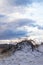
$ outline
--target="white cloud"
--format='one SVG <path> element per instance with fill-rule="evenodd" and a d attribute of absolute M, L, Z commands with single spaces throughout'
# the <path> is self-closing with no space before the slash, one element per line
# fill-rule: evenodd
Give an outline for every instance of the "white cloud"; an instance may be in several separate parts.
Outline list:
<path fill-rule="evenodd" d="M 37 28 L 37 27 L 25 26 L 21 26 L 23 27 L 18 27 L 17 30 L 21 30 L 25 31 L 23 30 L 27 31 L 27 35 L 25 36 L 31 36 L 28 38 L 36 39 L 40 39 L 38 40 L 43 41 L 43 30 Z"/>
<path fill-rule="evenodd" d="M 8 22 L 12 23 L 10 22 L 15 22 L 15 20 L 22 19 L 31 19 L 35 21 L 36 22 L 32 24 L 38 25 L 43 27 L 43 2 L 38 3 L 36 2 L 37 3 L 33 2 L 29 7 L 29 5 L 22 7 L 24 6 L 15 6 L 9 5 L 9 3 L 5 0 L 0 0 L 0 14 L 2 14 L 6 16 L 4 18 L 0 18 L 0 22 L 10 23 Z M 42 29 L 38 29 L 36 25 L 36 27 L 26 26 L 22 26 L 24 27 L 19 27 L 16 29 L 21 30 L 26 30 L 27 31 L 27 35 L 39 36 L 39 35 L 43 37 L 43 30 Z M 0 30 L 1 28 L 2 30 L 2 31 L 8 28 L 7 27 L 5 24 L 5 26 L 1 26 Z M 30 33 L 29 34 L 29 32 L 30 32 Z"/>
<path fill-rule="evenodd" d="M 23 7 L 25 8 L 19 7 L 14 7 L 13 12 L 8 14 L 7 13 L 8 19 L 9 23 L 10 22 L 14 21 L 18 19 L 23 19 L 24 18 L 31 19 L 37 22 L 36 23 L 36 24 L 42 26 L 43 26 L 43 4 L 39 3 L 34 3 L 32 4 L 30 5 L 32 6 Z M 20 9 L 21 9 L 21 10 L 20 11 Z M 14 11 L 14 10 L 15 10 L 16 11 Z M 23 12 L 22 13 L 22 11 L 23 11 Z"/>
<path fill-rule="evenodd" d="M 36 22 L 36 24 L 43 26 L 43 3 L 41 2 L 39 3 L 35 2 L 34 4 L 34 2 L 29 6 L 23 6 L 25 7 L 21 6 L 13 6 L 9 5 L 8 1 L 2 0 L 0 0 L 0 13 L 6 15 L 7 17 L 6 21 L 9 22 L 11 22 L 17 19 L 21 19 L 25 18 L 35 20 Z"/>
<path fill-rule="evenodd" d="M 25 13 L 24 13 L 26 18 L 28 18 L 36 21 L 36 25 L 37 24 L 41 26 L 43 26 L 43 4 L 41 3 L 33 3 L 30 7 L 26 7 L 25 9 Z"/>

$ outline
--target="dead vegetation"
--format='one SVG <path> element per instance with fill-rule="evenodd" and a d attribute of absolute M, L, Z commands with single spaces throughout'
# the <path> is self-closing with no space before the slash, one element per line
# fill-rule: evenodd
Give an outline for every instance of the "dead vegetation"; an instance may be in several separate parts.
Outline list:
<path fill-rule="evenodd" d="M 29 39 L 31 40 L 24 40 L 20 42 L 19 41 L 16 45 L 12 44 L 0 44 L 0 53 L 2 54 L 12 52 L 16 52 L 14 51 L 19 50 L 23 48 L 23 45 L 27 45 L 29 48 L 29 44 L 31 46 L 31 50 L 34 51 L 34 49 L 38 48 L 40 46 L 34 42 L 36 41 Z"/>

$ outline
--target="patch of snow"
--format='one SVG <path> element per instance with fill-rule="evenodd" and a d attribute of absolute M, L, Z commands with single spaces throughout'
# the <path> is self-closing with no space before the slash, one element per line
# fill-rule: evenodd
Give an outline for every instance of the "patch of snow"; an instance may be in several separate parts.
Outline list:
<path fill-rule="evenodd" d="M 39 52 L 35 49 L 36 50 L 32 51 L 30 46 L 26 45 L 24 45 L 24 47 L 20 50 L 18 50 L 10 56 L 6 57 L 4 57 L 0 58 L 0 65 L 43 65 L 43 53 L 41 53 L 40 54 L 40 50 L 42 52 L 43 50 L 43 45 L 39 47 L 38 48 Z"/>

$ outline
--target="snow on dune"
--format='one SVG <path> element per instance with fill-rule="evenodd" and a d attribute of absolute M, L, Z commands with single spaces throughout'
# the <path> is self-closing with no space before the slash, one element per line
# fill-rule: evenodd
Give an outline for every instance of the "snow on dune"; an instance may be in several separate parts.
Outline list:
<path fill-rule="evenodd" d="M 40 43 L 40 45 L 36 48 L 35 46 L 34 50 L 32 51 L 31 45 L 29 45 L 29 43 L 26 40 L 25 41 L 23 41 L 25 39 L 21 40 L 19 39 L 20 41 L 17 41 L 18 44 L 18 47 L 20 47 L 21 49 L 19 49 L 17 48 L 17 50 L 14 53 L 11 53 L 11 55 L 9 54 L 8 55 L 4 55 L 4 54 L 1 55 L 0 53 L 0 65 L 43 65 L 43 44 Z M 35 41 L 35 43 L 34 44 L 36 43 L 39 44 L 39 41 L 37 39 L 34 39 L 34 40 L 32 39 L 33 40 L 32 43 L 33 43 L 33 41 Z M 11 41 L 9 43 L 17 43 L 14 41 L 11 42 Z M 24 38 L 28 40 L 30 39 Z M 21 43 L 19 44 L 19 43 Z M 21 42 L 20 41 L 21 41 Z M 10 51 L 11 52 L 11 51 Z"/>
<path fill-rule="evenodd" d="M 18 50 L 17 51 L 11 54 L 11 56 L 9 55 L 7 56 L 2 55 L 3 57 L 0 57 L 0 65 L 43 65 L 43 45 L 39 46 L 37 49 L 34 49 L 34 51 L 33 52 L 30 45 L 28 46 L 27 42 L 23 42 L 21 44 L 22 49 Z M 39 49 L 37 50 L 37 49 Z M 39 50 L 39 51 L 38 51 Z M 1 56 L 1 55 L 0 56 Z"/>

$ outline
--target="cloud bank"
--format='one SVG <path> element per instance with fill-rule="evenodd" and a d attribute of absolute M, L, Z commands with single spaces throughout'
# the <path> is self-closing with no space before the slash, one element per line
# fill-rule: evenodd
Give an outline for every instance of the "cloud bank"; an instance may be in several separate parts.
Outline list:
<path fill-rule="evenodd" d="M 35 36 L 42 37 L 43 39 L 43 0 L 34 0 L 36 1 L 32 0 L 0 0 L 0 37 L 1 41 L 3 39 L 12 39 L 21 37 L 30 36 Z"/>

